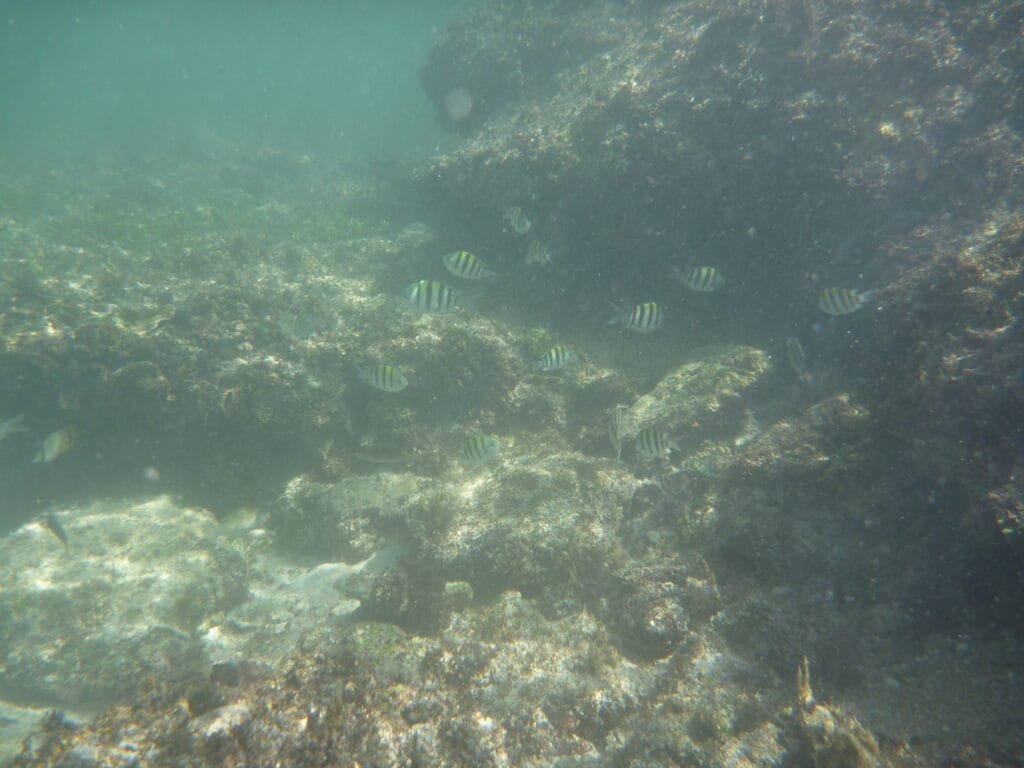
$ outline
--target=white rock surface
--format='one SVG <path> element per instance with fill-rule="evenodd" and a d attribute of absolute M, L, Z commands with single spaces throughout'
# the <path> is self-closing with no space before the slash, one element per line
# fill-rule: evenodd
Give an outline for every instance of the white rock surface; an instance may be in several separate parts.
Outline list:
<path fill-rule="evenodd" d="M 266 532 L 257 527 L 227 528 L 205 510 L 181 507 L 165 496 L 141 502 L 100 502 L 54 513 L 68 535 L 67 549 L 40 521 L 27 524 L 0 541 L 0 707 L 7 701 L 13 705 L 94 710 L 131 695 L 148 676 L 168 681 L 206 676 L 211 662 L 233 660 L 269 664 L 289 655 L 297 643 L 317 633 L 328 631 L 359 605 L 343 598 L 338 588 L 352 574 L 368 568 L 382 568 L 395 557 L 390 550 L 357 565 L 287 561 L 272 551 Z"/>

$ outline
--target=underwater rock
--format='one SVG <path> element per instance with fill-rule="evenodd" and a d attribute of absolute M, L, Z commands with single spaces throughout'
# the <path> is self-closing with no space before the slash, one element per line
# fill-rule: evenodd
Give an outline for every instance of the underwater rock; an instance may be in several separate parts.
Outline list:
<path fill-rule="evenodd" d="M 347 594 L 360 598 L 361 606 L 354 620 L 375 620 L 392 622 L 411 632 L 428 633 L 436 632 L 447 625 L 450 609 L 446 596 L 444 580 L 436 570 L 428 565 L 404 561 L 397 567 L 390 568 L 372 577 L 364 590 L 355 585 L 346 585 Z"/>
<path fill-rule="evenodd" d="M 205 655 L 194 631 L 207 616 L 240 604 L 247 596 L 246 566 L 241 556 L 212 537 L 216 520 L 205 511 L 179 507 L 163 496 L 147 503 L 125 504 L 102 502 L 59 514 L 71 543 L 67 550 L 37 523 L 27 525 L 0 542 L 0 633 L 3 661 L 0 677 L 0 695 L 10 700 L 68 706 L 111 702 L 133 690 L 143 675 L 158 675 L 170 682 L 205 676 Z"/>
<path fill-rule="evenodd" d="M 629 546 L 671 537 L 704 553 L 723 584 L 753 575 L 792 590 L 780 599 L 812 606 L 816 590 L 852 612 L 847 621 L 890 631 L 905 612 L 922 628 L 1018 626 L 1021 599 L 1020 473 L 1022 393 L 1021 217 L 1021 89 L 1009 86 L 1024 64 L 1018 44 L 1021 4 L 983 0 L 970 6 L 867 3 L 720 4 L 705 0 L 665 3 L 558 3 L 557 10 L 524 1 L 487 4 L 438 39 L 420 79 L 436 105 L 455 83 L 471 90 L 481 107 L 455 129 L 466 139 L 449 153 L 425 161 L 414 177 L 419 191 L 446 211 L 448 225 L 470 238 L 501 238 L 500 210 L 509 203 L 527 208 L 538 234 L 580 280 L 537 285 L 523 300 L 542 318 L 547 307 L 591 307 L 608 292 L 645 297 L 673 268 L 712 263 L 730 282 L 709 296 L 650 295 L 667 307 L 662 339 L 691 351 L 711 335 L 765 346 L 795 334 L 806 350 L 815 384 L 789 396 L 783 374 L 765 375 L 750 403 L 766 392 L 777 399 L 768 416 L 727 397 L 713 419 L 660 397 L 673 424 L 629 423 L 631 432 L 653 425 L 684 439 L 677 473 L 641 491 L 623 528 Z M 845 318 L 830 319 L 814 307 L 814 296 L 842 275 L 858 290 L 879 289 L 875 304 Z M 576 447 L 596 454 L 601 432 L 590 427 Z M 558 32 L 570 42 L 564 55 L 542 55 Z M 655 338 L 635 367 L 665 358 Z M 834 618 L 831 600 L 820 600 L 826 625 Z M 859 651 L 841 675 L 856 676 Z M 571 324 L 551 311 L 550 328 Z"/>
<path fill-rule="evenodd" d="M 402 708 L 402 715 L 406 722 L 413 725 L 430 721 L 436 719 L 443 711 L 443 706 L 438 700 L 430 698 L 424 698 L 411 701 Z"/>
<path fill-rule="evenodd" d="M 764 352 L 750 347 L 720 347 L 700 350 L 690 355 L 691 360 L 677 367 L 659 381 L 652 391 L 639 397 L 624 414 L 622 420 L 622 436 L 628 444 L 645 427 L 654 427 L 679 440 L 688 448 L 695 447 L 702 440 L 741 432 L 745 409 L 741 399 L 745 391 L 758 382 L 771 368 L 770 360 Z"/>
<path fill-rule="evenodd" d="M 694 639 L 676 650 L 658 680 L 659 691 L 654 706 L 640 706 L 607 735 L 603 751 L 615 764 L 637 768 L 648 765 L 706 765 L 724 768 L 737 765 L 780 765 L 785 751 L 779 739 L 780 728 L 772 720 L 786 700 L 776 692 L 780 680 L 740 657 L 731 654 L 709 636 Z"/>
<path fill-rule="evenodd" d="M 743 275 L 736 288 L 758 311 L 736 311 L 745 299 L 734 293 L 729 325 L 750 333 L 789 322 L 807 300 L 806 275 L 819 273 L 823 262 L 838 273 L 892 273 L 886 241 L 945 215 L 970 216 L 1002 198 L 1020 200 L 1014 171 L 1020 158 L 1020 96 L 1006 80 L 1021 56 L 1012 45 L 1019 33 L 1016 12 L 1006 13 L 996 0 L 976 3 L 968 10 L 901 5 L 810 2 L 786 3 L 770 9 L 693 0 L 682 3 L 559 3 L 557 8 L 530 2 L 488 3 L 439 37 L 420 76 L 425 90 L 443 114 L 443 100 L 452 87 L 467 87 L 481 108 L 453 128 L 467 137 L 454 151 L 428 160 L 415 175 L 421 191 L 449 213 L 452 225 L 486 238 L 488 220 L 512 200 L 527 200 L 556 225 L 557 239 L 574 254 L 567 261 L 582 273 L 614 274 L 639 285 L 644 274 L 665 275 L 695 258 L 663 243 L 702 243 L 725 275 Z M 595 285 L 586 280 L 558 288 L 568 306 L 594 293 Z M 794 247 L 791 233 L 805 231 L 807 221 L 816 222 L 813 248 Z M 606 190 L 631 188 L 626 202 Z M 812 208 L 799 200 L 813 189 Z"/>
<path fill-rule="evenodd" d="M 246 733 L 252 721 L 252 714 L 247 706 L 240 704 L 234 704 L 221 707 L 201 717 L 194 718 L 189 724 L 189 730 L 194 740 L 196 751 L 206 760 L 216 763 L 244 746 L 246 742 Z"/>
<path fill-rule="evenodd" d="M 633 709 L 647 681 L 642 674 L 632 675 L 601 626 L 586 612 L 552 622 L 517 593 L 510 592 L 473 615 L 460 614 L 431 650 L 424 656 L 422 670 L 425 680 L 441 682 L 447 690 L 460 692 L 461 707 L 474 706 L 491 718 L 523 755 L 550 753 L 573 747 L 589 753 L 587 742 L 598 741 Z"/>
<path fill-rule="evenodd" d="M 468 581 L 479 598 L 513 588 L 540 599 L 547 609 L 557 612 L 561 599 L 586 592 L 590 571 L 608 560 L 625 504 L 633 488 L 633 479 L 623 468 L 607 461 L 568 452 L 512 460 L 464 477 L 451 479 L 442 493 L 450 506 L 448 525 L 440 532 L 423 531 L 420 546 L 449 577 Z"/>
<path fill-rule="evenodd" d="M 20 707 L 0 699 L 0 765 L 8 765 L 10 760 L 20 751 L 23 741 L 33 732 L 38 730 L 40 723 L 47 719 L 48 710 L 41 708 Z M 77 726 L 62 716 L 64 730 L 71 731 Z"/>
<path fill-rule="evenodd" d="M 790 734 L 786 734 L 789 742 L 797 742 L 788 749 L 792 757 L 799 755 L 809 759 L 814 768 L 876 768 L 882 764 L 878 743 L 872 734 L 854 717 L 838 708 L 816 702 L 811 689 L 808 663 L 805 656 L 797 674 L 797 700 L 790 723 Z"/>
<path fill-rule="evenodd" d="M 599 615 L 616 637 L 620 650 L 628 657 L 648 660 L 666 657 L 683 641 L 698 630 L 719 607 L 720 598 L 714 576 L 701 556 L 676 557 L 650 556 L 640 561 L 630 563 L 609 577 L 601 589 Z"/>

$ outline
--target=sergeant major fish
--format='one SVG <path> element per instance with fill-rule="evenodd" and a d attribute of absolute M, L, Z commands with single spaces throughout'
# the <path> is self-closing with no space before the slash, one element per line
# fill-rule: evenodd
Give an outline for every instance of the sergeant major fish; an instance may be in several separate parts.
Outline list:
<path fill-rule="evenodd" d="M 515 233 L 519 235 L 523 235 L 529 232 L 532 227 L 532 223 L 520 207 L 516 206 L 506 206 L 504 210 L 504 217 L 508 222 Z"/>
<path fill-rule="evenodd" d="M 463 445 L 461 455 L 463 462 L 470 467 L 478 467 L 490 462 L 499 456 L 501 449 L 498 439 L 491 435 L 475 435 L 467 440 Z"/>
<path fill-rule="evenodd" d="M 408 305 L 423 312 L 441 314 L 452 312 L 457 308 L 458 300 L 457 294 L 452 288 L 445 284 L 434 280 L 425 279 L 409 284 L 402 295 Z"/>
<path fill-rule="evenodd" d="M 662 431 L 654 427 L 646 427 L 639 432 L 636 439 L 635 447 L 638 454 L 646 458 L 668 458 L 671 451 L 679 448 L 677 440 L 669 437 Z"/>
<path fill-rule="evenodd" d="M 408 381 L 400 369 L 394 366 L 385 364 L 378 364 L 369 366 L 357 366 L 357 376 L 359 380 L 371 386 L 388 393 L 398 393 L 407 387 Z"/>
<path fill-rule="evenodd" d="M 483 261 L 470 252 L 463 250 L 459 250 L 444 255 L 442 260 L 448 271 L 457 276 L 467 279 L 480 279 L 493 277 L 497 274 L 488 268 Z"/>
<path fill-rule="evenodd" d="M 832 287 L 824 290 L 820 293 L 817 304 L 819 309 L 833 316 L 839 316 L 849 314 L 858 310 L 874 299 L 878 290 L 861 291 L 856 289 L 847 289 Z"/>
<path fill-rule="evenodd" d="M 710 292 L 720 289 L 725 283 L 725 279 L 716 268 L 709 266 L 700 266 L 685 270 L 674 267 L 672 271 L 674 277 L 692 290 L 699 292 Z"/>
<path fill-rule="evenodd" d="M 537 362 L 535 367 L 539 370 L 545 372 L 551 372 L 563 369 L 578 362 L 580 358 L 572 349 L 563 345 L 556 345 L 547 351 L 541 359 Z"/>
<path fill-rule="evenodd" d="M 652 332 L 660 328 L 663 322 L 663 313 L 660 305 L 655 302 L 645 302 L 634 307 L 630 310 L 626 310 L 613 304 L 617 314 L 609 321 L 608 325 L 620 324 L 627 329 L 642 333 Z"/>

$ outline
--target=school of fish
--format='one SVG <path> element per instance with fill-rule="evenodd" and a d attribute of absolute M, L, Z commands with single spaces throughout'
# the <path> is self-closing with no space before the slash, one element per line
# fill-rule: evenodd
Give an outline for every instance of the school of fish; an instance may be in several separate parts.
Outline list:
<path fill-rule="evenodd" d="M 428 314 L 448 314 L 460 308 L 462 299 L 457 288 L 435 279 L 420 279 L 408 285 L 403 294 L 404 302 L 414 310 Z M 635 333 L 646 334 L 656 332 L 664 326 L 666 319 L 664 308 L 657 301 L 645 301 L 631 306 L 623 306 L 611 301 L 614 313 L 607 323 Z M 873 301 L 878 291 L 830 287 L 818 293 L 817 309 L 834 317 L 851 314 Z M 454 277 L 469 281 L 487 280 L 499 276 L 485 260 L 469 250 L 456 250 L 441 256 L 442 265 Z M 704 264 L 684 268 L 672 267 L 671 276 L 694 293 L 708 294 L 721 290 L 729 283 L 718 267 Z M 680 437 L 669 435 L 655 426 L 646 426 L 637 433 L 633 445 L 637 457 L 652 460 L 668 460 L 672 452 L 681 448 Z M 408 380 L 399 368 L 390 364 L 379 364 L 357 367 L 357 376 L 364 383 L 383 392 L 399 393 L 409 385 Z M 477 434 L 468 438 L 461 448 L 460 458 L 467 467 L 480 467 L 497 459 L 502 453 L 500 440 L 496 436 Z M 557 373 L 581 362 L 582 358 L 572 347 L 556 343 L 534 363 L 534 370 L 543 373 Z M 808 370 L 807 358 L 799 339 L 790 336 L 785 343 L 786 357 L 798 379 L 806 385 L 814 380 Z M 503 220 L 515 235 L 524 236 L 533 231 L 533 222 L 522 207 L 511 205 L 503 208 Z M 622 459 L 622 415 L 628 406 L 616 405 L 608 414 L 607 433 L 617 459 Z M 527 244 L 525 259 L 526 266 L 550 266 L 552 262 L 551 250 L 540 240 L 534 239 Z"/>

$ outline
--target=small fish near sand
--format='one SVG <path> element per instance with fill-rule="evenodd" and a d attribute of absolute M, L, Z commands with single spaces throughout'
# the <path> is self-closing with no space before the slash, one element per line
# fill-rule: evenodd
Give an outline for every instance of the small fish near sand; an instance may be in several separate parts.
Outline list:
<path fill-rule="evenodd" d="M 556 345 L 547 351 L 544 355 L 535 365 L 536 369 L 542 372 L 553 372 L 558 371 L 573 365 L 580 361 L 579 355 L 572 349 L 563 345 Z"/>
<path fill-rule="evenodd" d="M 463 445 L 461 452 L 461 457 L 464 464 L 471 468 L 479 467 L 496 459 L 501 454 L 501 444 L 494 435 L 475 435 L 467 440 Z"/>
<path fill-rule="evenodd" d="M 644 458 L 653 459 L 667 459 L 672 451 L 679 448 L 678 440 L 670 437 L 660 429 L 653 427 L 646 427 L 640 431 L 636 438 L 635 447 L 638 454 Z"/>
<path fill-rule="evenodd" d="M 40 519 L 40 524 L 52 533 L 64 546 L 67 551 L 69 548 L 68 538 L 65 530 L 57 517 L 53 512 L 49 512 Z"/>
<path fill-rule="evenodd" d="M 860 309 L 873 300 L 878 293 L 877 289 L 864 291 L 853 289 L 831 287 L 823 290 L 819 295 L 817 305 L 820 310 L 834 316 L 840 316 L 850 314 Z"/>
<path fill-rule="evenodd" d="M 716 268 L 709 266 L 699 266 L 684 270 L 673 266 L 672 273 L 674 278 L 678 280 L 691 290 L 704 293 L 716 291 L 725 285 L 725 278 Z"/>
<path fill-rule="evenodd" d="M 618 324 L 629 330 L 641 333 L 648 333 L 660 329 L 663 323 L 664 316 L 661 306 L 655 302 L 645 302 L 628 310 L 612 303 L 617 313 L 607 324 L 612 325 Z"/>
<path fill-rule="evenodd" d="M 33 459 L 33 463 L 51 463 L 71 449 L 75 443 L 76 434 L 74 428 L 64 428 L 51 433 L 41 444 Z"/>
<path fill-rule="evenodd" d="M 396 393 L 405 389 L 408 385 L 408 380 L 398 367 L 385 364 L 367 366 L 357 366 L 356 373 L 359 380 L 375 388 L 388 393 Z"/>
<path fill-rule="evenodd" d="M 514 232 L 519 235 L 525 235 L 532 229 L 532 222 L 520 207 L 516 206 L 506 206 L 504 210 L 504 218 L 509 224 Z"/>
<path fill-rule="evenodd" d="M 406 303 L 411 307 L 425 313 L 444 314 L 456 311 L 458 304 L 458 296 L 455 290 L 443 283 L 435 280 L 424 279 L 410 284 L 403 293 Z"/>

